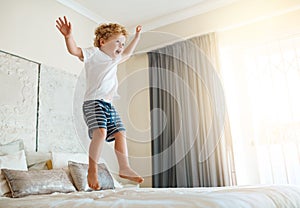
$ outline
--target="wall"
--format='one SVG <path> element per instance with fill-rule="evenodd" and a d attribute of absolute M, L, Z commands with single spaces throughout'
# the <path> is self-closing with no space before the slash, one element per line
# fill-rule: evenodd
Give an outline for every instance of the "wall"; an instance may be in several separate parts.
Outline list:
<path fill-rule="evenodd" d="M 300 2 L 297 0 L 263 0 L 265 1 L 257 0 L 239 0 L 234 3 L 229 5 L 194 17 L 161 27 L 149 32 L 145 33 L 144 37 L 138 47 L 138 51 L 145 51 L 163 46 L 164 45 L 180 40 L 211 32 L 217 32 L 221 33 L 250 24 L 268 19 L 277 16 L 294 11 L 298 11 L 300 8 Z M 291 24 L 295 29 L 295 26 L 292 22 Z M 274 21 L 273 24 L 277 24 Z"/>
<path fill-rule="evenodd" d="M 137 54 L 133 56 L 126 62 L 119 67 L 119 92 L 121 99 L 114 101 L 120 113 L 127 130 L 127 139 L 131 165 L 139 173 L 145 177 L 145 181 L 142 186 L 151 186 L 152 176 L 151 147 L 150 115 L 149 86 L 149 80 L 147 58 L 147 54 Z"/>
<path fill-rule="evenodd" d="M 69 9 L 54 0 L 27 0 L 23 1 L 15 0 L 0 0 L 1 7 L 0 10 L 0 15 L 1 35 L 0 42 L 1 50 L 17 55 L 21 56 L 34 61 L 65 70 L 71 73 L 79 74 L 82 69 L 82 63 L 74 57 L 71 56 L 67 53 L 63 37 L 55 26 L 55 20 L 61 16 L 66 15 L 72 23 L 74 36 L 78 44 L 83 47 L 90 46 L 93 42 L 93 35 L 96 24 L 88 19 Z"/>

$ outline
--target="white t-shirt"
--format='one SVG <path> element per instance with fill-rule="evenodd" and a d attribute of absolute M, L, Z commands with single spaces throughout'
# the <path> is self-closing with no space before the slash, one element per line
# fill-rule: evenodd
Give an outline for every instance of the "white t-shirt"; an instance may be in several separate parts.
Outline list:
<path fill-rule="evenodd" d="M 86 80 L 86 90 L 84 100 L 99 100 L 103 99 L 109 101 L 118 96 L 117 91 L 118 86 L 117 73 L 117 66 L 120 62 L 122 58 L 121 55 L 114 59 L 109 56 L 103 52 L 97 47 L 91 47 L 89 48 L 83 48 L 82 50 L 84 58 L 84 64 Z"/>

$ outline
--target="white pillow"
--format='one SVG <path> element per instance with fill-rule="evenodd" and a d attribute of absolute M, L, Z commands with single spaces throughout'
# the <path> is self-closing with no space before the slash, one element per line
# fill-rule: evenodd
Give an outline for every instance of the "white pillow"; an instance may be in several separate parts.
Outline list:
<path fill-rule="evenodd" d="M 24 149 L 24 147 L 23 140 L 15 140 L 17 141 L 13 141 L 9 143 L 4 144 L 0 144 L 0 155 L 14 154 L 16 152 Z"/>
<path fill-rule="evenodd" d="M 88 154 L 86 153 L 68 153 L 56 152 L 52 152 L 51 155 L 52 165 L 53 169 L 66 168 L 68 167 L 68 161 L 72 161 L 80 163 L 84 163 L 88 164 Z"/>
<path fill-rule="evenodd" d="M 25 153 L 24 149 L 13 154 L 6 155 L 0 156 L 0 167 L 1 169 L 4 168 L 16 170 L 28 170 L 26 160 Z M 0 176 L 0 196 L 2 196 L 10 192 L 10 190 L 4 176 L 0 170 L 1 175 Z"/>
<path fill-rule="evenodd" d="M 46 161 L 51 160 L 51 153 L 49 152 L 41 152 L 29 151 L 25 151 L 26 158 L 27 164 L 28 166 L 33 165 L 33 164 L 42 162 Z"/>
<path fill-rule="evenodd" d="M 48 169 L 46 163 L 51 160 L 51 153 L 49 152 L 41 152 L 25 151 L 27 164 L 28 168 L 28 170 L 44 170 Z"/>
<path fill-rule="evenodd" d="M 68 162 L 71 161 L 75 162 L 80 163 L 88 164 L 88 154 L 86 153 L 68 153 L 56 152 L 52 152 L 51 161 L 52 159 L 52 165 L 53 169 L 64 168 L 68 168 Z M 115 188 L 121 188 L 123 187 L 113 176 L 114 184 Z M 102 163 L 104 163 L 110 172 L 109 166 L 102 157 L 99 162 Z"/>

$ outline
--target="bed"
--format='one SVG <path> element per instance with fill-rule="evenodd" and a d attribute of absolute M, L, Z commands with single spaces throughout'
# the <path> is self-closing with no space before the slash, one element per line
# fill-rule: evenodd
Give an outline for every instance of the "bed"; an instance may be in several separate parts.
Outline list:
<path fill-rule="evenodd" d="M 105 160 L 101 160 L 98 167 L 101 173 L 99 177 L 100 182 L 103 186 L 103 190 L 97 191 L 91 191 L 86 184 L 87 159 L 87 155 L 83 153 L 68 153 L 62 152 L 38 153 L 26 152 L 21 144 L 17 142 L 13 142 L 4 146 L 0 145 L 0 166 L 1 170 L 0 185 L 0 208 L 15 208 L 19 207 L 26 208 L 39 207 L 37 208 L 52 207 L 90 207 L 144 207 L 177 207 L 236 208 L 300 208 L 300 187 L 293 185 L 267 185 L 245 186 L 216 187 L 204 188 L 140 188 L 135 184 L 120 184 L 117 178 L 108 166 Z"/>
<path fill-rule="evenodd" d="M 300 188 L 295 186 L 285 185 L 270 185 L 268 186 L 256 186 L 234 187 L 210 188 L 117 188 L 113 190 L 107 190 L 91 192 L 54 193 L 46 195 L 31 195 L 21 198 L 12 198 L 4 197 L 0 198 L 0 207 L 11 208 L 17 207 L 28 208 L 37 207 L 41 208 L 48 207 L 60 207 L 64 208 L 69 207 L 75 208 L 76 207 L 131 207 L 129 208 L 138 207 L 194 207 L 217 208 L 300 208 Z"/>

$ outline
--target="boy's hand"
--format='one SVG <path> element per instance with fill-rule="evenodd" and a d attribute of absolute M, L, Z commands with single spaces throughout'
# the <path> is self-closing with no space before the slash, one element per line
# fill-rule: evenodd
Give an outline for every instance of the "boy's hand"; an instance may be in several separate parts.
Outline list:
<path fill-rule="evenodd" d="M 66 39 L 67 38 L 71 35 L 72 30 L 71 23 L 67 21 L 67 17 L 66 19 L 65 15 L 63 21 L 61 17 L 59 17 L 56 21 L 56 26 L 58 29 Z"/>
<path fill-rule="evenodd" d="M 136 33 L 140 33 L 140 32 L 142 28 L 141 24 L 140 26 L 139 24 L 136 28 Z"/>

